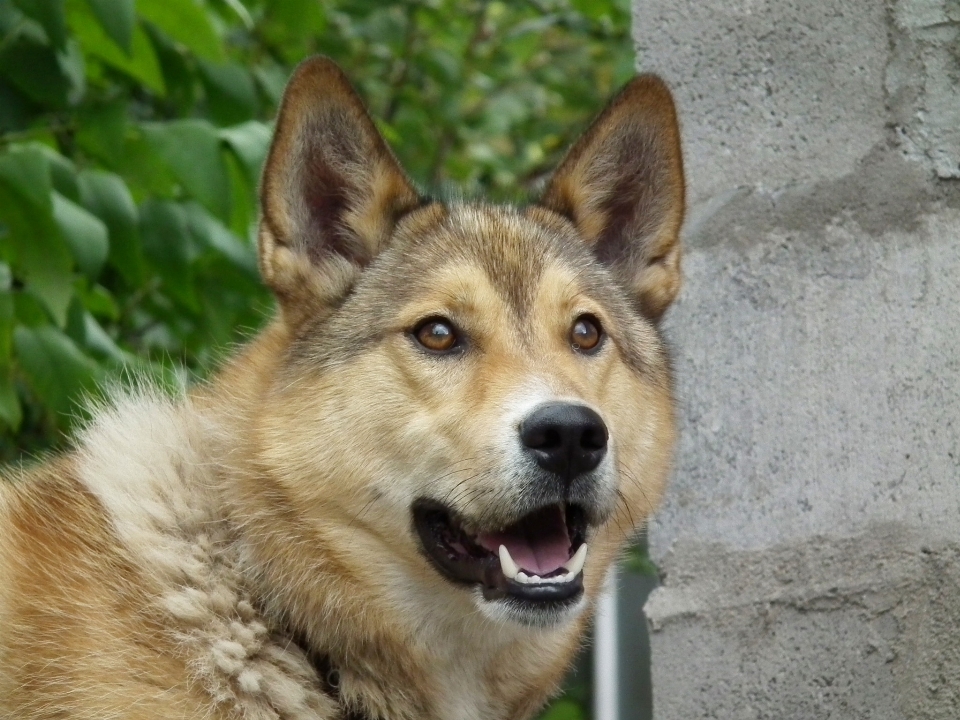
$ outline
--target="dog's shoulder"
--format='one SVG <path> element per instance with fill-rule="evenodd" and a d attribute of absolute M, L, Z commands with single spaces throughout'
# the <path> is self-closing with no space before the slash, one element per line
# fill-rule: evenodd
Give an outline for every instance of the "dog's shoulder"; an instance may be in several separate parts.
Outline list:
<path fill-rule="evenodd" d="M 332 716 L 336 706 L 321 690 L 314 671 L 304 654 L 262 616 L 242 578 L 241 554 L 219 501 L 218 486 L 223 460 L 217 422 L 188 398 L 143 389 L 117 396 L 96 411 L 71 452 L 15 479 L 0 494 L 0 511 L 5 529 L 0 554 L 0 574 L 9 579 L 0 592 L 0 690 L 9 690 L 6 702 L 23 717 L 31 717 L 28 708 L 16 705 L 16 687 L 29 677 L 34 681 L 61 676 L 71 661 L 98 664 L 97 672 L 78 667 L 79 676 L 104 678 L 113 688 L 113 698 L 122 708 L 125 696 L 139 707 L 158 706 L 195 707 L 197 714 L 218 716 L 217 712 L 296 719 Z M 112 708 L 74 688 L 67 698 L 52 690 L 42 693 L 48 710 L 96 709 L 105 715 Z"/>

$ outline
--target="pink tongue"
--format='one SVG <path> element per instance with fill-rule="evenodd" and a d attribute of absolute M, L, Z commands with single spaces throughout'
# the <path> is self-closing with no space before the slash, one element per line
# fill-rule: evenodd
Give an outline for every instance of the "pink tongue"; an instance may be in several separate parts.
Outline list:
<path fill-rule="evenodd" d="M 539 576 L 545 576 L 557 570 L 570 559 L 570 542 L 562 509 L 555 506 L 546 509 L 524 519 L 500 532 L 482 533 L 476 538 L 481 546 L 496 554 L 500 545 L 504 545 L 509 551 L 512 558 L 521 569 Z"/>

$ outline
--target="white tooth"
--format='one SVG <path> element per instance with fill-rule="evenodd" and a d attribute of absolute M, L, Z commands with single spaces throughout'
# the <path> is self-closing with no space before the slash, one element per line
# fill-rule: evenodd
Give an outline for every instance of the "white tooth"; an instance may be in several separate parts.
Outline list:
<path fill-rule="evenodd" d="M 514 579 L 521 583 L 528 584 L 532 583 L 532 578 L 522 571 L 519 571 L 516 575 Z"/>
<path fill-rule="evenodd" d="M 502 571 L 505 577 L 509 579 L 516 579 L 518 574 L 519 569 L 517 565 L 510 555 L 509 551 L 502 543 L 499 547 L 499 557 Z"/>
<path fill-rule="evenodd" d="M 578 549 L 572 558 L 562 566 L 573 576 L 576 576 L 582 571 L 587 553 L 587 544 L 583 543 Z"/>

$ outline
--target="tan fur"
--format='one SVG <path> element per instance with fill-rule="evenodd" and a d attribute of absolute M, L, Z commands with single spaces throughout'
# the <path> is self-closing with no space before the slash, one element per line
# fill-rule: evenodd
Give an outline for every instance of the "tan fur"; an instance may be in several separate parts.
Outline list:
<path fill-rule="evenodd" d="M 669 469 L 675 429 L 668 363 L 655 323 L 677 292 L 682 188 L 675 120 L 667 91 L 655 80 L 639 78 L 613 103 L 562 165 L 542 204 L 520 209 L 472 204 L 450 206 L 420 200 L 338 69 L 317 58 L 299 68 L 286 95 L 262 185 L 261 270 L 281 303 L 277 318 L 209 383 L 175 398 L 145 388 L 125 392 L 98 411 L 69 454 L 0 485 L 0 718 L 267 718 L 335 720 L 350 711 L 385 720 L 523 720 L 536 712 L 556 689 L 578 645 L 603 578 L 625 542 L 656 505 Z M 454 585 L 425 560 L 411 526 L 410 504 L 418 497 L 443 498 L 467 518 L 508 517 L 522 492 L 510 461 L 516 424 L 535 402 L 560 398 L 585 404 L 601 413 L 610 433 L 610 459 L 596 490 L 606 502 L 604 521 L 590 537 L 582 603 L 554 623 L 518 624 L 469 589 Z M 448 318 L 469 338 L 469 348 L 456 358 L 429 357 L 413 341 L 410 328 L 432 315 Z M 607 344 L 589 358 L 570 347 L 569 328 L 585 312 L 600 319 Z M 325 655 L 339 674 L 339 700 L 332 695 L 307 651 Z M 634 198 L 636 209 L 609 202 L 611 192 Z M 643 152 L 623 152 L 639 132 Z"/>

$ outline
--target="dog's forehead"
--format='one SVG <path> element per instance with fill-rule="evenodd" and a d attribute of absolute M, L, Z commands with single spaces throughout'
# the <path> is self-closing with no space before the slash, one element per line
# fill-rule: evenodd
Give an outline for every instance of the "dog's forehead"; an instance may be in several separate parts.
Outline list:
<path fill-rule="evenodd" d="M 511 207 L 480 205 L 459 205 L 448 208 L 429 225 L 408 233 L 397 249 L 395 275 L 415 280 L 406 286 L 408 293 L 420 292 L 440 278 L 439 268 L 472 268 L 474 277 L 480 272 L 487 283 L 516 315 L 522 317 L 530 310 L 542 283 L 559 272 L 566 276 L 594 273 L 596 265 L 589 253 L 576 242 L 572 227 L 553 226 L 539 222 L 524 212 Z M 570 288 L 573 293 L 578 290 L 575 282 Z"/>

